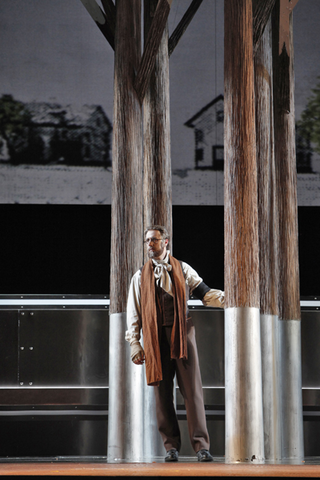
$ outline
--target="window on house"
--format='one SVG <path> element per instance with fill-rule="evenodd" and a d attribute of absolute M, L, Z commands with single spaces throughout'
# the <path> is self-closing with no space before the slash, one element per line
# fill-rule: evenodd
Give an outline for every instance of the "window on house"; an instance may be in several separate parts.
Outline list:
<path fill-rule="evenodd" d="M 219 171 L 223 171 L 224 169 L 224 148 L 225 147 L 217 145 L 219 146 L 213 146 L 212 149 L 212 160 L 213 170 Z"/>
<path fill-rule="evenodd" d="M 195 139 L 196 147 L 199 143 L 203 142 L 203 131 L 198 129 L 195 129 Z"/>
<path fill-rule="evenodd" d="M 216 115 L 216 121 L 219 122 L 223 122 L 224 120 L 224 111 L 222 110 L 217 110 Z"/>
<path fill-rule="evenodd" d="M 195 150 L 195 158 L 196 168 L 200 167 L 199 166 L 199 162 L 203 161 L 204 157 L 204 150 L 201 148 Z"/>

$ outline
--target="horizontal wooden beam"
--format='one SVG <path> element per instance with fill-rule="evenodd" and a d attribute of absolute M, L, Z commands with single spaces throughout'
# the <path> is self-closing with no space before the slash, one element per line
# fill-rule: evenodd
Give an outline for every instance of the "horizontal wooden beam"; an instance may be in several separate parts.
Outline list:
<path fill-rule="evenodd" d="M 134 87 L 141 104 L 142 104 L 154 65 L 157 53 L 170 11 L 172 0 L 159 0 L 155 12 L 146 41 L 144 50 L 134 84 Z"/>
<path fill-rule="evenodd" d="M 115 19 L 115 6 L 111 0 L 106 0 L 102 2 L 107 14 L 107 17 L 101 9 L 95 0 L 81 0 L 82 4 L 83 4 L 94 21 L 112 48 L 114 49 Z M 113 7 L 110 5 L 113 4 Z"/>
<path fill-rule="evenodd" d="M 186 12 L 179 23 L 169 39 L 169 46 L 168 48 L 169 52 L 169 56 L 171 55 L 194 16 L 201 4 L 203 0 L 193 0 L 190 5 Z"/>

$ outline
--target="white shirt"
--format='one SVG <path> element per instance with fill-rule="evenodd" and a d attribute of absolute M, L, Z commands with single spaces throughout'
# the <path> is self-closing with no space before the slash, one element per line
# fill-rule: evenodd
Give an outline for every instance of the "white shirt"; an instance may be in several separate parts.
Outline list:
<path fill-rule="evenodd" d="M 130 284 L 127 303 L 127 326 L 128 330 L 126 331 L 125 338 L 130 344 L 134 341 L 140 340 L 141 320 L 141 270 L 139 269 L 133 276 Z M 186 283 L 188 285 L 191 295 L 194 290 L 203 281 L 196 271 L 185 262 L 181 262 L 182 268 Z M 202 300 L 202 303 L 206 306 L 217 307 L 224 308 L 224 292 L 216 289 L 210 289 L 205 295 Z M 155 265 L 163 263 L 166 264 L 168 260 L 169 250 L 164 260 L 158 262 L 153 259 Z M 168 293 L 172 295 L 171 286 L 171 282 L 167 289 Z"/>

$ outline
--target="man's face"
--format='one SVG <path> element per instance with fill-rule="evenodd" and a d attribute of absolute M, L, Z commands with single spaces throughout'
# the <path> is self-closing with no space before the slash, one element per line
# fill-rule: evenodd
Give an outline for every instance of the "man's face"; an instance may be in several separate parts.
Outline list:
<path fill-rule="evenodd" d="M 149 242 L 146 243 L 148 257 L 157 260 L 162 260 L 165 258 L 166 254 L 166 245 L 168 244 L 168 240 L 167 239 L 163 240 L 161 239 L 161 235 L 159 231 L 157 230 L 149 230 L 146 234 L 145 240 Z"/>

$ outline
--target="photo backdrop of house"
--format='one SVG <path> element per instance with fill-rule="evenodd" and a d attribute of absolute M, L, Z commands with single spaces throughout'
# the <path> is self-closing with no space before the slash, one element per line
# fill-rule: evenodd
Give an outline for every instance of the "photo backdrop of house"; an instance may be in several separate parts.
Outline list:
<path fill-rule="evenodd" d="M 222 93 L 204 107 L 185 123 L 185 126 L 194 129 L 195 150 L 194 151 L 195 169 L 208 169 L 218 171 L 224 169 L 224 99 Z M 312 173 L 312 149 L 309 141 L 301 137 L 298 127 L 296 130 L 296 146 L 297 168 L 297 173 Z"/>
<path fill-rule="evenodd" d="M 195 149 L 195 169 L 202 169 L 223 170 L 224 146 L 224 102 L 223 95 L 220 95 L 204 107 L 185 123 L 186 126 L 194 129 Z"/>
<path fill-rule="evenodd" d="M 30 122 L 27 128 L 28 132 L 26 145 L 14 159 L 14 163 L 47 164 L 83 165 L 92 166 L 110 166 L 112 162 L 111 155 L 111 140 L 112 125 L 101 107 L 97 105 L 85 105 L 78 107 L 71 105 L 62 105 L 55 103 L 34 102 L 25 104 L 26 109 L 30 114 Z"/>

